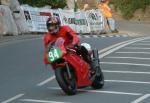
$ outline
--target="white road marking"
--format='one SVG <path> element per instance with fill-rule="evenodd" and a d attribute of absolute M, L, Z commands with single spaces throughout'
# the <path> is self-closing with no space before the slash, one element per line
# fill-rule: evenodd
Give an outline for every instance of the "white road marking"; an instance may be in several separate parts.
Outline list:
<path fill-rule="evenodd" d="M 124 34 L 126 35 L 122 35 L 122 37 L 128 37 L 128 35 Z"/>
<path fill-rule="evenodd" d="M 23 96 L 25 94 L 19 94 L 5 101 L 1 102 L 2 103 L 8 103 L 13 101 Z"/>
<path fill-rule="evenodd" d="M 126 49 L 137 50 L 137 49 L 144 50 L 149 50 L 150 48 L 137 47 L 125 47 L 121 49 Z"/>
<path fill-rule="evenodd" d="M 144 40 L 149 39 L 150 37 L 146 37 L 144 38 L 132 39 L 132 40 L 124 44 L 117 47 L 113 48 L 110 50 L 109 50 L 106 52 L 100 55 L 99 58 L 102 58 L 106 56 L 107 55 L 108 55 L 113 52 L 122 48 L 126 46 L 134 43 L 137 42 Z"/>
<path fill-rule="evenodd" d="M 150 67 L 150 64 L 139 64 L 131 63 L 127 63 L 115 62 L 101 62 L 99 63 L 104 64 L 117 65 L 127 65 L 140 66 L 145 66 Z"/>
<path fill-rule="evenodd" d="M 130 40 L 122 42 L 121 42 L 110 46 L 105 48 L 101 50 L 99 50 L 98 54 L 99 52 L 99 54 L 107 51 L 111 49 L 124 44 L 125 43 L 130 42 Z"/>
<path fill-rule="evenodd" d="M 19 101 L 29 102 L 42 103 L 72 103 L 70 102 L 62 102 L 52 101 L 42 100 L 30 99 L 22 99 Z"/>
<path fill-rule="evenodd" d="M 122 37 L 122 35 L 114 35 L 117 37 Z"/>
<path fill-rule="evenodd" d="M 133 93 L 121 92 L 113 91 L 109 91 L 95 90 L 91 90 L 79 89 L 79 91 L 87 92 L 96 93 L 101 93 L 110 94 L 123 95 L 131 95 L 135 96 L 142 95 L 142 93 Z M 60 90 L 62 88 L 56 87 L 48 87 L 49 89 L 56 90 Z"/>
<path fill-rule="evenodd" d="M 116 52 L 114 53 L 121 54 L 150 54 L 150 52 Z"/>
<path fill-rule="evenodd" d="M 100 37 L 105 38 L 106 36 L 105 35 L 101 35 Z"/>
<path fill-rule="evenodd" d="M 133 44 L 131 45 L 142 46 L 150 46 L 150 44 L 144 43 L 135 43 L 137 44 Z"/>
<path fill-rule="evenodd" d="M 42 86 L 51 81 L 56 78 L 55 77 L 53 74 L 53 76 L 49 78 L 44 81 L 40 82 L 42 83 L 37 84 L 37 86 Z"/>
<path fill-rule="evenodd" d="M 120 57 L 114 56 L 116 57 L 111 56 L 109 57 L 105 57 L 105 58 L 118 59 L 129 59 L 142 60 L 150 60 L 150 58 L 146 58 L 134 57 Z"/>
<path fill-rule="evenodd" d="M 132 93 L 122 92 L 110 91 L 102 91 L 90 90 L 80 90 L 83 91 L 97 93 L 101 93 L 112 94 L 125 95 L 135 95 L 133 96 L 139 95 L 143 95 L 140 93 Z"/>
<path fill-rule="evenodd" d="M 90 36 L 88 35 L 84 35 L 85 38 L 90 38 Z"/>
<path fill-rule="evenodd" d="M 138 40 L 140 38 L 137 39 L 129 40 L 118 43 L 105 48 L 101 50 L 99 50 L 99 54 L 107 51 L 114 48 L 127 43 L 135 40 Z"/>
<path fill-rule="evenodd" d="M 150 72 L 142 72 L 130 71 L 113 71 L 107 70 L 103 70 L 103 72 L 108 73 L 121 73 L 134 74 L 148 74 L 149 76 Z"/>
<path fill-rule="evenodd" d="M 146 43 L 150 43 L 150 41 L 142 41 L 140 42 Z"/>
<path fill-rule="evenodd" d="M 146 94 L 138 98 L 132 102 L 130 103 L 139 103 L 143 101 L 149 97 L 150 97 L 150 94 Z"/>
<path fill-rule="evenodd" d="M 146 84 L 150 85 L 150 82 L 137 81 L 131 81 L 119 80 L 105 80 L 105 82 L 112 82 L 121 83 L 125 83 L 138 84 Z"/>
<path fill-rule="evenodd" d="M 98 38 L 98 36 L 97 35 L 93 35 L 93 38 Z"/>
<path fill-rule="evenodd" d="M 112 35 L 108 36 L 111 37 L 115 37 Z"/>

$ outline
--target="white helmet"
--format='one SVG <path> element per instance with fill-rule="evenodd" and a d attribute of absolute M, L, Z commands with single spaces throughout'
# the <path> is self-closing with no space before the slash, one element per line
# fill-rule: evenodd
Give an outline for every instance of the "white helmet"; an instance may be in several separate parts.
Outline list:
<path fill-rule="evenodd" d="M 92 54 L 92 49 L 90 44 L 86 43 L 81 43 L 81 46 L 84 46 L 87 50 L 89 54 Z"/>

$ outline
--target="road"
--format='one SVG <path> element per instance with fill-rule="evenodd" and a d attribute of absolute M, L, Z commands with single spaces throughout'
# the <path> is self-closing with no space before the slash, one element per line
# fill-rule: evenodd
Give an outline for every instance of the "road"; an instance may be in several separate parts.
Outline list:
<path fill-rule="evenodd" d="M 0 45 L 0 103 L 150 103 L 150 87 L 149 89 L 150 81 L 150 61 L 149 63 L 150 57 L 150 38 L 148 37 L 143 38 L 143 37 L 138 38 L 124 37 L 108 37 L 100 38 L 96 37 L 90 38 L 86 37 L 81 39 L 82 42 L 87 42 L 91 44 L 93 48 L 98 48 L 101 61 L 101 67 L 104 73 L 105 79 L 105 85 L 103 89 L 99 90 L 93 90 L 90 88 L 80 89 L 76 96 L 68 96 L 63 93 L 60 89 L 54 77 L 54 74 L 50 66 L 45 66 L 43 63 L 43 44 L 41 38 L 22 41 L 17 42 L 13 43 L 5 43 L 2 45 Z"/>

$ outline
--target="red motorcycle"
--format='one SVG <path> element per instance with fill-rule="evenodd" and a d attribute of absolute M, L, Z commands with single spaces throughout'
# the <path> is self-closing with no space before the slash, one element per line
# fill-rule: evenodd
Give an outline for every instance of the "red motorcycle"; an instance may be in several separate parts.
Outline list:
<path fill-rule="evenodd" d="M 104 77 L 102 72 L 100 66 L 98 55 L 98 50 L 93 50 L 92 53 L 91 57 L 92 59 L 92 70 L 96 71 L 95 72 L 94 74 L 91 72 L 90 65 L 85 61 L 81 55 L 78 55 L 74 49 L 68 48 L 64 46 L 64 39 L 62 38 L 58 38 L 55 43 L 50 43 L 50 48 L 48 54 L 48 59 L 52 66 L 55 72 L 56 79 L 59 85 L 65 93 L 69 95 L 73 95 L 77 93 L 77 89 L 89 86 L 93 87 L 95 89 L 99 89 L 103 87 L 104 85 Z"/>

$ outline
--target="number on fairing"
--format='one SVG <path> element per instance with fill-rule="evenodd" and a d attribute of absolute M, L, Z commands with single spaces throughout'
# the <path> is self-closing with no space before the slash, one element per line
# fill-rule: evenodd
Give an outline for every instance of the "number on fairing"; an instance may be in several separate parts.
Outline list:
<path fill-rule="evenodd" d="M 57 53 L 57 49 L 54 49 L 54 57 L 59 58 L 58 51 Z"/>
<path fill-rule="evenodd" d="M 49 56 L 48 54 L 50 61 L 54 61 L 54 56 L 52 52 L 49 52 Z"/>
<path fill-rule="evenodd" d="M 52 48 L 48 54 L 48 59 L 50 63 L 51 63 L 61 58 L 62 56 L 61 52 L 59 48 L 54 48 L 53 50 Z"/>

